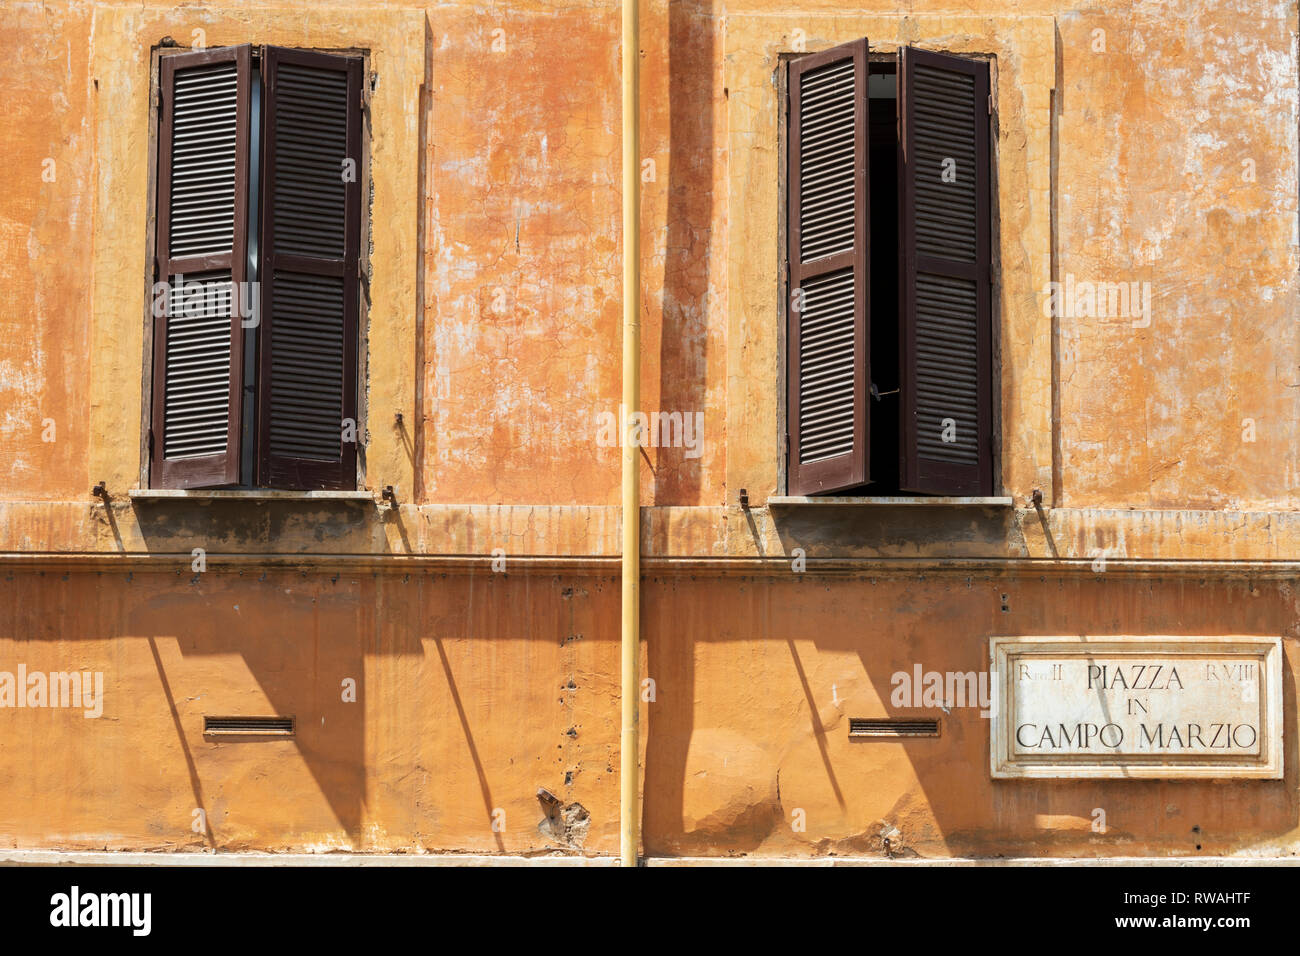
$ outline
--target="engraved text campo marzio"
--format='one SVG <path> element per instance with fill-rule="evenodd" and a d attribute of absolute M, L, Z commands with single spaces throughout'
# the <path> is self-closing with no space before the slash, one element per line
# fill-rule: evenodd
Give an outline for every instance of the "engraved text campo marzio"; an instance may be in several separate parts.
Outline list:
<path fill-rule="evenodd" d="M 1019 704 L 1014 739 L 1016 753 L 1086 753 L 1100 750 L 1126 754 L 1192 752 L 1242 755 L 1259 753 L 1259 667 L 1256 662 L 1237 659 L 1186 660 L 1072 658 L 1015 662 L 1016 695 Z"/>

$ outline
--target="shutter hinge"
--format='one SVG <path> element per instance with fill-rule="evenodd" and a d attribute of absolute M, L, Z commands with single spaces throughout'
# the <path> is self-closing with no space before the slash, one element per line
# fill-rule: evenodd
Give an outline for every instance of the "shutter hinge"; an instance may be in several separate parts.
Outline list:
<path fill-rule="evenodd" d="M 154 431 L 152 426 L 149 427 L 147 438 L 148 448 L 148 452 L 151 458 L 153 456 L 155 443 L 154 436 Z"/>
<path fill-rule="evenodd" d="M 782 455 L 787 456 L 789 455 L 789 448 L 790 444 L 788 431 L 782 437 Z"/>
<path fill-rule="evenodd" d="M 154 255 L 153 260 L 153 280 L 155 283 L 159 280 L 160 272 L 160 265 L 158 257 Z"/>
<path fill-rule="evenodd" d="M 364 113 L 368 108 L 368 104 L 364 80 L 358 87 L 359 99 L 358 106 Z"/>
<path fill-rule="evenodd" d="M 991 92 L 988 96 L 987 107 L 988 105 L 988 115 L 993 115 L 994 109 L 993 95 Z"/>

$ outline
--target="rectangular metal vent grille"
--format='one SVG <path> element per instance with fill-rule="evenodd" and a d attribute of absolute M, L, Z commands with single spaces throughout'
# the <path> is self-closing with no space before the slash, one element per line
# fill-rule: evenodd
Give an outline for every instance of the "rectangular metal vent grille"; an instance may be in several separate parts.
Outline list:
<path fill-rule="evenodd" d="M 849 737 L 874 738 L 939 737 L 939 719 L 905 718 L 850 718 Z"/>
<path fill-rule="evenodd" d="M 805 279 L 803 283 L 804 309 L 800 314 L 799 363 L 800 368 L 799 393 L 800 463 L 805 464 L 850 453 L 854 442 L 855 302 L 855 277 L 852 268 Z"/>
<path fill-rule="evenodd" d="M 803 78 L 800 93 L 800 261 L 808 262 L 853 249 L 855 228 L 855 61 L 848 59 L 808 72 Z"/>
<path fill-rule="evenodd" d="M 237 76 L 237 64 L 233 61 L 179 71 L 175 78 L 171 164 L 169 250 L 172 257 L 226 254 L 232 252 L 235 211 Z"/>
<path fill-rule="evenodd" d="M 163 437 L 165 458 L 171 459 L 218 454 L 227 449 L 230 404 L 232 279 L 229 270 L 185 278 L 182 288 L 180 276 L 171 286 L 167 319 Z"/>
<path fill-rule="evenodd" d="M 224 736 L 292 736 L 295 731 L 295 721 L 294 717 L 264 716 L 204 716 L 204 734 Z"/>

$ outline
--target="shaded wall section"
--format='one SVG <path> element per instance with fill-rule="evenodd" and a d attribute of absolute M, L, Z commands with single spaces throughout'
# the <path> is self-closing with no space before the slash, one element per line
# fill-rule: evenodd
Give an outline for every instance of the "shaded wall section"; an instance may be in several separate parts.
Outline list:
<path fill-rule="evenodd" d="M 0 582 L 0 671 L 101 671 L 104 679 L 103 716 L 87 719 L 80 708 L 2 709 L 0 743 L 0 840 L 16 847 L 445 850 L 526 853 L 549 848 L 611 850 L 617 845 L 617 651 L 617 586 L 605 578 L 562 579 L 553 575 L 309 574 L 291 571 L 197 574 L 184 570 L 116 573 L 12 573 Z M 285 715 L 298 722 L 294 739 L 227 742 L 203 737 L 203 715 Z M 564 842 L 537 829 L 548 819 L 537 788 L 548 789 L 565 806 L 580 802 L 591 821 Z M 195 809 L 206 811 L 206 827 L 194 832 Z M 347 680 L 356 681 L 355 703 L 344 701 Z"/>
<path fill-rule="evenodd" d="M 646 585 L 648 671 L 657 681 L 658 702 L 649 709 L 645 842 L 649 855 L 757 853 L 784 856 L 882 854 L 887 836 L 893 856 L 1053 856 L 1293 853 L 1300 837 L 1297 820 L 1294 662 L 1300 628 L 1294 583 L 1119 577 L 974 576 L 941 574 L 911 577 L 796 575 L 715 580 L 687 574 L 653 578 Z M 989 635 L 1198 635 L 1216 632 L 1284 636 L 1285 781 L 992 781 L 989 774 L 989 725 L 977 706 L 941 710 L 891 706 L 894 673 L 986 671 Z M 941 720 L 941 737 L 906 741 L 848 739 L 851 717 L 924 716 Z M 1097 807 L 1106 812 L 1106 833 L 1091 831 Z"/>
<path fill-rule="evenodd" d="M 645 676 L 654 680 L 653 700 L 644 701 L 645 851 L 651 855 L 854 855 L 884 853 L 924 856 L 1288 854 L 1299 848 L 1294 663 L 1300 624 L 1294 581 L 968 575 L 940 572 L 919 578 L 811 573 L 785 578 L 674 573 L 646 578 Z M 611 575 L 550 572 L 207 571 L 184 569 L 129 572 L 10 572 L 2 582 L 0 671 L 103 671 L 103 715 L 94 720 L 71 708 L 1 708 L 0 841 L 22 848 L 357 850 L 610 854 L 617 850 L 617 582 Z M 1286 779 L 1277 781 L 990 781 L 988 724 L 977 708 L 899 709 L 889 702 L 895 672 L 985 670 L 988 636 L 996 634 L 1198 634 L 1222 632 L 1285 637 Z M 293 715 L 296 738 L 231 743 L 202 735 L 203 715 Z M 901 742 L 849 740 L 850 717 L 939 717 L 942 736 Z M 1106 833 L 1090 829 L 1097 807 L 1106 812 Z M 342 699 L 348 678 L 356 680 L 356 704 Z"/>

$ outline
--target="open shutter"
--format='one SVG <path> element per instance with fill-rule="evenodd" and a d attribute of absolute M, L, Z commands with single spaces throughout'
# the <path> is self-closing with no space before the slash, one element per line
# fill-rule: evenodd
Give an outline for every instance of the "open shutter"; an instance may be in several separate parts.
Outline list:
<path fill-rule="evenodd" d="M 908 47 L 900 52 L 902 289 L 901 366 L 901 486 L 906 491 L 953 495 L 991 495 L 993 491 L 990 174 L 989 143 L 989 75 L 987 63 Z"/>
<path fill-rule="evenodd" d="M 159 488 L 217 487 L 239 483 L 242 410 L 243 330 L 239 307 L 246 277 L 251 49 L 248 45 L 166 56 L 161 60 L 155 281 L 167 287 L 154 301 L 151 429 L 150 434 L 150 485 Z"/>
<path fill-rule="evenodd" d="M 787 150 L 788 238 L 787 375 L 788 490 L 795 495 L 827 493 L 862 485 L 867 479 L 868 284 L 867 213 L 867 42 L 865 38 L 790 63 Z"/>
<path fill-rule="evenodd" d="M 268 47 L 261 58 L 266 92 L 263 114 L 263 145 L 261 267 L 262 327 L 259 339 L 259 484 L 284 489 L 353 489 L 356 475 L 356 412 L 359 273 L 362 88 L 361 58 Z"/>

